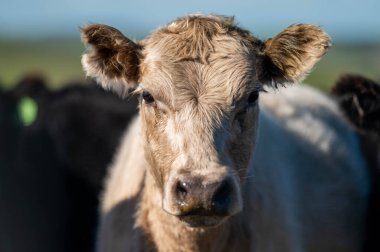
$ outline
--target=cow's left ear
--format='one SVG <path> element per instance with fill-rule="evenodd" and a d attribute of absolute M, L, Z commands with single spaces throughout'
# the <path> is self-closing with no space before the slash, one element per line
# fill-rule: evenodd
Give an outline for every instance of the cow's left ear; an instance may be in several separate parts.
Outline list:
<path fill-rule="evenodd" d="M 140 73 L 139 68 L 141 46 L 135 43 L 123 35 L 121 32 L 114 28 L 106 25 L 96 24 L 81 28 L 82 40 L 85 44 L 89 44 L 91 46 L 88 52 L 82 56 L 82 65 L 87 75 L 96 79 L 99 84 L 104 88 L 113 90 L 122 96 L 126 94 L 128 90 L 136 87 L 138 83 Z"/>
<path fill-rule="evenodd" d="M 265 84 L 273 84 L 275 85 L 290 82 L 300 81 L 310 72 L 313 67 L 327 51 L 331 44 L 330 37 L 320 28 L 316 26 L 308 24 L 299 24 L 290 26 L 273 38 L 267 40 L 263 45 L 257 60 L 257 71 L 259 81 Z"/>

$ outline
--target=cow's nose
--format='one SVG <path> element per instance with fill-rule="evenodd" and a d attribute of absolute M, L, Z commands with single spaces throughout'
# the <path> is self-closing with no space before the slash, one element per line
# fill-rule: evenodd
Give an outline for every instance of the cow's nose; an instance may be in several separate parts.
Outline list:
<path fill-rule="evenodd" d="M 227 215 L 231 202 L 233 191 L 232 183 L 229 178 L 224 178 L 222 181 L 216 182 L 206 184 L 198 179 L 178 180 L 175 184 L 175 190 L 174 190 L 176 202 L 181 210 L 183 215 Z"/>

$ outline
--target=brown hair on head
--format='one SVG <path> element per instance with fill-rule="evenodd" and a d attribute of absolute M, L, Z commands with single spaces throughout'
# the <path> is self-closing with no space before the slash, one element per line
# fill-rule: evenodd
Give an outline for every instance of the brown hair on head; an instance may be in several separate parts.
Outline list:
<path fill-rule="evenodd" d="M 319 27 L 308 24 L 298 24 L 290 26 L 273 38 L 263 42 L 255 37 L 247 30 L 238 27 L 234 22 L 234 17 L 190 15 L 180 18 L 168 25 L 155 31 L 152 35 L 137 44 L 126 37 L 117 29 L 104 25 L 96 24 L 82 28 L 82 38 L 84 42 L 92 46 L 91 50 L 83 56 L 82 63 L 88 76 L 95 77 L 104 88 L 116 90 L 120 95 L 125 95 L 130 88 L 135 88 L 138 82 L 142 80 L 147 71 L 145 59 L 150 58 L 146 62 L 166 61 L 167 65 L 187 60 L 200 62 L 202 64 L 209 64 L 212 57 L 216 60 L 231 57 L 236 54 L 245 55 L 252 61 L 252 73 L 256 75 L 256 82 L 264 84 L 275 85 L 302 80 L 325 53 L 331 44 L 329 36 Z"/>
<path fill-rule="evenodd" d="M 206 64 L 211 53 L 214 52 L 214 39 L 219 36 L 228 35 L 236 38 L 240 38 L 241 42 L 247 46 L 251 47 L 251 44 L 260 42 L 247 30 L 237 27 L 234 21 L 234 17 L 218 16 L 209 16 L 192 15 L 179 18 L 167 26 L 156 31 L 149 40 L 149 42 L 174 45 L 168 48 L 168 55 L 176 55 L 176 61 L 187 60 L 196 60 Z"/>

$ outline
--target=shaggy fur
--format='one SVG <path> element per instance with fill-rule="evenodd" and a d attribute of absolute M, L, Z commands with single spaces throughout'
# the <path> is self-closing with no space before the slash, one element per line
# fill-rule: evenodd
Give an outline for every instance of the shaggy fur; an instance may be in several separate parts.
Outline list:
<path fill-rule="evenodd" d="M 139 72 L 138 68 L 139 62 L 139 46 L 124 36 L 117 30 L 108 26 L 95 24 L 82 28 L 82 39 L 85 43 L 93 46 L 91 53 L 87 54 L 83 60 L 86 71 L 89 76 L 98 78 L 102 76 L 102 79 L 97 79 L 99 83 L 106 85 L 106 83 L 113 82 L 120 82 L 126 84 L 132 85 L 136 84 L 139 78 Z M 128 91 L 122 86 L 104 86 L 108 89 L 116 89 L 120 93 L 125 93 Z"/>
<path fill-rule="evenodd" d="M 207 62 L 211 54 L 215 52 L 215 49 L 213 41 L 216 37 L 227 35 L 237 38 L 241 38 L 241 42 L 248 46 L 251 44 L 262 44 L 262 42 L 250 35 L 249 31 L 242 29 L 234 25 L 234 19 L 231 17 L 225 17 L 211 16 L 200 18 L 197 16 L 190 16 L 179 18 L 172 23 L 154 33 L 146 44 L 151 44 L 155 46 L 166 47 L 168 50 L 167 54 L 169 58 L 174 58 L 178 61 L 189 59 L 198 60 L 202 62 Z"/>
<path fill-rule="evenodd" d="M 331 45 L 329 37 L 323 30 L 316 26 L 305 24 L 299 24 L 290 26 L 285 30 L 272 39 L 266 41 L 264 49 L 264 54 L 266 57 L 266 61 L 272 61 L 274 66 L 270 67 L 266 65 L 262 67 L 272 69 L 276 67 L 280 73 L 273 73 L 273 69 L 271 72 L 275 81 L 281 81 L 279 82 L 287 81 L 292 82 L 303 79 L 307 73 L 311 70 L 314 65 L 326 52 Z"/>
<path fill-rule="evenodd" d="M 262 42 L 243 29 L 236 27 L 232 19 L 220 16 L 188 16 L 177 20 L 165 27 L 159 29 L 142 41 L 132 54 L 140 54 L 139 85 L 135 92 L 140 95 L 140 114 L 127 132 L 110 170 L 103 198 L 99 234 L 98 251 L 360 251 L 362 247 L 365 213 L 368 189 L 367 177 L 355 134 L 343 119 L 334 103 L 326 97 L 311 89 L 292 87 L 275 94 L 262 94 L 259 112 L 258 92 L 265 87 L 302 79 L 326 51 L 330 43 L 329 37 L 319 27 L 301 24 L 289 27 L 272 39 Z M 228 180 L 228 204 L 224 215 L 215 215 L 208 203 L 197 199 L 179 205 L 176 196 L 179 181 L 198 181 L 202 189 Z M 89 60 L 87 53 L 81 60 L 88 74 L 106 82 L 112 77 L 112 73 L 91 71 L 99 64 Z M 124 85 L 124 90 L 132 86 L 125 80 L 116 84 L 113 80 L 102 85 Z M 88 55 L 98 55 L 94 49 Z"/>

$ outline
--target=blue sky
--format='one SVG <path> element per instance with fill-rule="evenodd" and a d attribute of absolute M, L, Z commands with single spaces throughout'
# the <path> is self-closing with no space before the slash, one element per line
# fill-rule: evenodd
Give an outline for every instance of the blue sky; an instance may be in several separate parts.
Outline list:
<path fill-rule="evenodd" d="M 336 40 L 373 41 L 380 41 L 380 0 L 320 0 L 316 1 L 308 0 L 278 0 L 274 1 L 266 0 L 180 0 L 160 0 L 156 1 L 140 0 L 133 1 L 125 0 L 109 0 L 105 1 L 97 0 L 0 0 L 0 37 L 15 38 L 41 38 L 59 36 L 66 36 L 75 37 L 79 36 L 78 27 L 87 23 L 105 23 L 116 27 L 131 37 L 138 37 L 149 32 L 158 26 L 163 25 L 179 16 L 197 12 L 230 15 L 234 15 L 241 26 L 249 29 L 260 38 L 266 38 L 274 35 L 289 25 L 295 23 L 313 23 L 321 26 Z"/>

